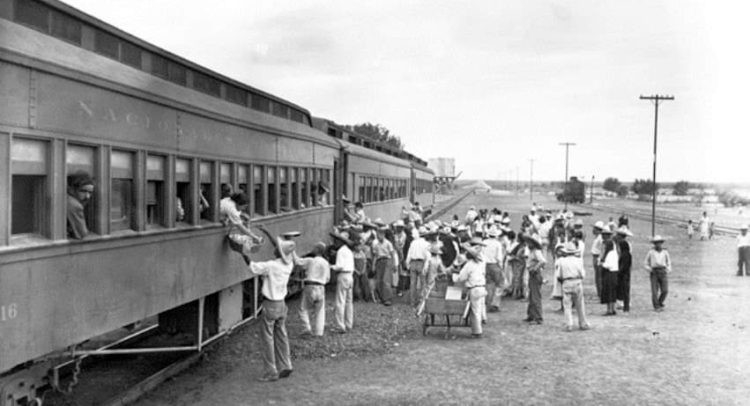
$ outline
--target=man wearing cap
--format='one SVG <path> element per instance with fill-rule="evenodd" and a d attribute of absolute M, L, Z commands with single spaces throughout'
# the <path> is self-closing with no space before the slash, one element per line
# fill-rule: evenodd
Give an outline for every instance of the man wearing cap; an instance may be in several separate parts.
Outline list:
<path fill-rule="evenodd" d="M 737 276 L 743 276 L 743 270 L 746 277 L 750 272 L 750 235 L 748 232 L 748 225 L 743 225 L 740 229 L 740 233 L 737 237 L 738 255 L 738 269 Z"/>
<path fill-rule="evenodd" d="M 85 213 L 85 207 L 92 198 L 94 191 L 94 181 L 89 174 L 83 171 L 79 171 L 67 177 L 67 232 L 68 238 L 75 239 L 82 239 L 89 234 Z"/>
<path fill-rule="evenodd" d="M 380 301 L 386 306 L 392 305 L 392 290 L 391 292 L 392 277 L 391 273 L 394 265 L 398 266 L 398 259 L 397 254 L 391 242 L 385 238 L 385 233 L 387 226 L 383 225 L 377 231 L 376 238 L 372 243 L 372 252 L 373 262 L 376 272 L 376 293 L 379 297 Z"/>
<path fill-rule="evenodd" d="M 263 347 L 262 354 L 265 372 L 259 380 L 266 382 L 288 377 L 292 372 L 292 366 L 290 358 L 288 336 L 285 324 L 288 310 L 285 302 L 288 281 L 294 265 L 294 258 L 295 242 L 277 238 L 274 243 L 276 260 L 261 262 L 251 262 L 249 269 L 252 274 L 261 276 L 262 282 L 263 310 L 259 326 Z M 261 228 L 262 231 L 267 232 L 266 228 Z"/>
<path fill-rule="evenodd" d="M 351 250 L 352 243 L 347 232 L 331 233 L 337 248 L 335 265 L 331 266 L 331 269 L 338 272 L 336 287 L 336 298 L 334 311 L 336 324 L 338 328 L 335 332 L 343 334 L 352 329 L 353 325 L 353 286 L 354 256 Z"/>
<path fill-rule="evenodd" d="M 455 279 L 456 282 L 464 282 L 467 290 L 471 309 L 471 328 L 473 337 L 478 338 L 482 336 L 482 321 L 485 316 L 485 298 L 487 294 L 486 288 L 485 267 L 481 254 L 482 241 L 478 238 L 473 238 L 470 242 L 462 244 L 467 258 L 468 259 Z"/>
<path fill-rule="evenodd" d="M 663 249 L 663 244 L 664 240 L 660 235 L 656 235 L 650 239 L 654 247 L 648 252 L 644 261 L 644 268 L 650 272 L 650 276 L 652 296 L 652 304 L 655 311 L 660 312 L 664 309 L 664 302 L 668 293 L 668 273 L 671 272 L 671 259 L 667 250 Z"/>
<path fill-rule="evenodd" d="M 572 306 L 575 306 L 577 312 L 579 328 L 582 330 L 588 330 L 589 326 L 585 314 L 585 307 L 583 291 L 583 280 L 585 277 L 585 270 L 582 263 L 575 255 L 577 251 L 577 247 L 573 243 L 569 242 L 562 246 L 561 255 L 555 263 L 556 273 L 562 286 L 564 312 L 567 322 L 566 331 L 573 331 L 573 323 Z"/>
<path fill-rule="evenodd" d="M 323 242 L 319 242 L 314 245 L 313 251 L 314 257 L 310 258 L 300 258 L 295 261 L 296 265 L 302 266 L 305 270 L 304 286 L 299 313 L 304 328 L 303 335 L 323 336 L 325 320 L 325 286 L 330 279 L 330 264 L 323 256 L 326 250 L 326 246 Z M 311 311 L 313 315 L 313 325 L 311 329 L 309 314 Z"/>
<path fill-rule="evenodd" d="M 413 306 L 418 305 L 420 289 L 424 284 L 424 276 L 426 271 L 427 261 L 431 256 L 430 251 L 430 243 L 422 237 L 428 232 L 425 227 L 420 227 L 418 230 L 414 230 L 414 238 L 409 247 L 406 259 L 410 272 L 410 299 Z"/>
<path fill-rule="evenodd" d="M 488 238 L 483 241 L 484 246 L 481 250 L 482 257 L 485 263 L 486 268 L 487 296 L 486 304 L 490 312 L 497 312 L 500 308 L 502 292 L 505 288 L 505 278 L 503 274 L 503 266 L 505 253 L 502 245 L 498 238 L 500 234 L 499 230 L 495 227 L 491 227 L 488 232 Z"/>
<path fill-rule="evenodd" d="M 604 223 L 602 221 L 598 221 L 594 224 L 593 229 L 594 240 L 592 243 L 590 251 L 592 255 L 593 266 L 595 283 L 596 288 L 597 296 L 600 296 L 602 287 L 601 286 L 601 270 L 599 266 L 599 257 L 601 254 L 603 246 L 603 241 L 601 231 L 604 227 Z"/>

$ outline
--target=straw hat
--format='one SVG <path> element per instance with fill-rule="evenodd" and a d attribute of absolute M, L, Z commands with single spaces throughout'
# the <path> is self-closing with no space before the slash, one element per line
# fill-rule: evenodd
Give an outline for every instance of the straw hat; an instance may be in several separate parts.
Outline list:
<path fill-rule="evenodd" d="M 616 233 L 620 235 L 631 236 L 633 236 L 632 232 L 625 226 L 621 226 L 621 227 L 617 229 Z"/>
<path fill-rule="evenodd" d="M 594 225 L 592 226 L 595 228 L 601 230 L 604 228 L 604 224 L 603 221 L 596 221 Z"/>
<path fill-rule="evenodd" d="M 346 195 L 342 195 L 342 201 L 345 203 L 350 203 L 351 201 Z"/>
<path fill-rule="evenodd" d="M 748 225 L 744 224 L 740 226 L 740 230 L 748 230 Z"/>
<path fill-rule="evenodd" d="M 280 237 L 277 237 L 277 242 L 278 250 L 280 254 L 282 261 L 287 264 L 291 263 L 293 260 L 292 255 L 296 248 L 296 244 L 294 241 L 281 239 Z"/>
<path fill-rule="evenodd" d="M 395 221 L 393 225 L 395 227 L 405 227 L 405 224 L 403 220 L 399 219 L 400 220 Z"/>
<path fill-rule="evenodd" d="M 574 224 L 574 227 L 583 227 L 583 221 L 581 219 L 577 219 Z"/>
<path fill-rule="evenodd" d="M 285 238 L 283 239 L 289 239 L 301 236 L 301 232 L 297 231 L 291 231 L 280 234 Z"/>
<path fill-rule="evenodd" d="M 442 251 L 439 245 L 432 245 L 430 248 L 430 253 L 436 255 L 441 255 L 442 253 Z"/>
<path fill-rule="evenodd" d="M 486 245 L 482 240 L 480 237 L 475 237 L 477 236 L 473 237 L 465 244 L 469 244 L 471 246 L 484 246 Z"/>
<path fill-rule="evenodd" d="M 659 242 L 663 242 L 666 240 L 660 235 L 654 235 L 654 236 L 650 238 L 650 242 L 654 243 Z"/>
<path fill-rule="evenodd" d="M 567 253 L 568 254 L 574 254 L 578 252 L 578 250 L 575 244 L 571 242 L 567 242 L 569 243 L 564 244 L 563 248 L 563 252 Z"/>
<path fill-rule="evenodd" d="M 344 232 L 336 233 L 338 232 L 334 232 L 330 233 L 330 236 L 341 241 L 350 246 L 354 245 L 354 244 L 349 237 L 351 237 L 350 236 L 348 232 Z"/>
<path fill-rule="evenodd" d="M 385 222 L 381 219 L 383 218 L 376 218 L 372 223 L 376 226 L 380 228 L 387 226 Z"/>
<path fill-rule="evenodd" d="M 498 237 L 500 234 L 500 230 L 494 227 L 490 227 L 487 233 L 489 237 Z"/>

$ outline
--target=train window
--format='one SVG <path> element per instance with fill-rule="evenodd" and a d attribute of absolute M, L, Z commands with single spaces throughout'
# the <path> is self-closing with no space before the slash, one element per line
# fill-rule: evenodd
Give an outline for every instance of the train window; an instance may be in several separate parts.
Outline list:
<path fill-rule="evenodd" d="M 99 53 L 104 55 L 115 59 L 119 59 L 119 41 L 116 37 L 105 32 L 100 30 L 96 30 L 95 33 L 94 50 Z"/>
<path fill-rule="evenodd" d="M 302 123 L 304 120 L 304 115 L 301 111 L 294 109 L 292 109 L 291 112 L 291 120 Z"/>
<path fill-rule="evenodd" d="M 254 210 L 255 214 L 260 215 L 265 215 L 265 207 L 263 199 L 263 166 L 255 165 L 253 167 L 253 192 Z"/>
<path fill-rule="evenodd" d="M 300 209 L 300 198 L 298 178 L 299 172 L 299 168 L 290 168 L 290 173 L 289 173 L 291 188 L 291 194 L 292 198 L 291 200 L 292 208 L 296 210 Z"/>
<path fill-rule="evenodd" d="M 251 94 L 252 100 L 251 107 L 256 110 L 268 113 L 271 111 L 270 105 L 271 101 L 267 98 L 263 96 L 255 94 Z"/>
<path fill-rule="evenodd" d="M 220 96 L 220 82 L 214 78 L 197 71 L 193 71 L 193 88 L 199 91 L 215 96 Z"/>
<path fill-rule="evenodd" d="M 242 192 L 249 196 L 248 183 L 249 183 L 248 178 L 248 169 L 247 165 L 238 165 L 237 170 L 237 178 L 238 192 Z"/>
<path fill-rule="evenodd" d="M 46 203 L 46 194 L 48 144 L 43 141 L 20 139 L 13 139 L 11 150 L 12 174 L 11 182 L 12 186 L 11 191 L 12 195 L 11 206 L 11 234 L 15 235 L 26 234 L 45 235 L 47 214 Z"/>
<path fill-rule="evenodd" d="M 227 84 L 225 84 L 226 92 L 226 99 L 233 103 L 239 104 L 243 106 L 247 106 L 247 96 L 248 96 L 246 91 L 235 86 Z"/>
<path fill-rule="evenodd" d="M 220 198 L 230 197 L 229 196 L 234 190 L 232 180 L 232 164 L 228 163 L 221 163 L 219 169 L 219 178 L 221 187 L 220 192 Z"/>
<path fill-rule="evenodd" d="M 318 188 L 320 176 L 318 169 L 312 168 L 310 171 L 310 181 L 311 185 L 310 189 L 311 199 L 311 206 L 319 206 L 318 193 Z"/>
<path fill-rule="evenodd" d="M 288 118 L 289 114 L 289 107 L 280 103 L 276 102 L 272 102 L 272 114 L 276 116 L 284 118 Z"/>
<path fill-rule="evenodd" d="M 162 78 L 167 79 L 168 77 L 168 61 L 164 58 L 155 54 L 151 54 L 151 73 Z"/>
<path fill-rule="evenodd" d="M 199 175 L 200 179 L 199 194 L 199 207 L 201 220 L 208 221 L 213 221 L 213 214 L 216 210 L 218 206 L 218 202 L 212 200 L 214 195 L 213 190 L 214 185 L 213 178 L 213 164 L 210 162 L 201 161 L 199 165 Z"/>
<path fill-rule="evenodd" d="M 283 167 L 279 169 L 279 174 L 280 202 L 280 211 L 287 211 L 290 209 L 289 188 L 289 184 L 287 181 L 288 172 L 288 168 Z"/>
<path fill-rule="evenodd" d="M 330 205 L 330 191 L 331 189 L 330 170 L 326 169 L 327 170 L 323 170 L 323 176 L 319 192 L 320 196 L 321 204 L 326 205 Z"/>
<path fill-rule="evenodd" d="M 28 25 L 45 32 L 49 32 L 48 8 L 44 5 L 36 1 L 30 0 L 17 0 L 15 6 L 15 21 Z"/>
<path fill-rule="evenodd" d="M 146 163 L 146 177 L 147 181 L 146 194 L 146 220 L 147 228 L 162 226 L 166 225 L 165 206 L 166 199 L 164 186 L 165 176 L 165 158 L 161 156 L 148 155 Z"/>
<path fill-rule="evenodd" d="M 179 223 L 190 223 L 192 220 L 192 207 L 193 201 L 191 195 L 191 161 L 188 159 L 175 159 L 176 201 L 175 220 Z"/>
<path fill-rule="evenodd" d="M 184 86 L 186 85 L 186 68 L 172 61 L 168 61 L 167 67 L 168 75 L 168 80 L 181 85 Z"/>
<path fill-rule="evenodd" d="M 92 147 L 78 145 L 68 144 L 66 148 L 66 171 L 68 175 L 84 172 L 94 177 L 95 171 L 94 169 L 96 148 Z M 96 206 L 95 195 L 92 195 L 88 204 L 84 204 L 84 216 L 87 228 L 90 232 L 94 223 L 94 219 Z"/>
<path fill-rule="evenodd" d="M 81 45 L 81 23 L 75 19 L 58 12 L 52 12 L 51 17 L 51 34 L 56 37 L 73 43 L 77 45 Z"/>
<path fill-rule="evenodd" d="M 279 209 L 278 207 L 276 179 L 276 168 L 272 167 L 267 167 L 267 185 L 268 195 L 267 199 L 268 203 L 268 213 L 278 213 Z"/>
<path fill-rule="evenodd" d="M 121 61 L 126 64 L 134 67 L 140 69 L 142 68 L 141 49 L 135 45 L 125 41 L 121 41 Z"/>
<path fill-rule="evenodd" d="M 300 208 L 304 208 L 309 206 L 309 201 L 308 197 L 309 195 L 308 172 L 307 168 L 299 168 L 299 181 L 301 184 L 301 199 Z"/>
<path fill-rule="evenodd" d="M 386 200 L 386 181 L 383 177 L 378 180 L 379 187 L 378 185 L 379 195 L 379 200 L 382 201 Z"/>
<path fill-rule="evenodd" d="M 110 217 L 111 231 L 125 230 L 134 228 L 134 215 L 133 217 L 135 203 L 134 194 L 134 176 L 133 167 L 134 153 L 123 151 L 112 151 L 111 156 L 111 184 Z"/>

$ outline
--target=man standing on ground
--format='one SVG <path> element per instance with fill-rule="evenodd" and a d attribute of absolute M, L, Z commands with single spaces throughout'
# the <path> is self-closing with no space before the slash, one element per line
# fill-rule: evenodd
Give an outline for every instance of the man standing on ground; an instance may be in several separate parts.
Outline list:
<path fill-rule="evenodd" d="M 334 313 L 337 327 L 336 333 L 343 334 L 351 330 L 353 326 L 353 286 L 354 256 L 351 250 L 353 244 L 347 232 L 331 233 L 338 247 L 337 249 L 335 265 L 331 266 L 331 269 L 338 272 L 336 286 L 336 297 Z"/>
<path fill-rule="evenodd" d="M 413 230 L 414 238 L 409 247 L 406 259 L 410 272 L 410 299 L 413 306 L 417 306 L 420 299 L 420 290 L 423 285 L 425 272 L 426 272 L 427 260 L 431 257 L 430 248 L 430 243 L 422 237 L 427 233 L 427 229 L 421 226 L 418 230 Z"/>
<path fill-rule="evenodd" d="M 738 269 L 737 276 L 741 276 L 750 274 L 750 234 L 748 234 L 748 225 L 743 225 L 740 229 L 740 233 L 737 237 L 738 255 Z"/>
<path fill-rule="evenodd" d="M 263 310 L 259 327 L 263 345 L 262 354 L 265 370 L 265 374 L 258 379 L 264 382 L 273 381 L 288 377 L 292 372 L 292 366 L 290 358 L 288 336 L 285 324 L 288 310 L 285 302 L 288 281 L 294 265 L 293 261 L 295 246 L 295 242 L 290 240 L 283 240 L 277 237 L 275 253 L 276 259 L 263 262 L 252 262 L 249 266 L 251 274 L 262 276 Z"/>
<path fill-rule="evenodd" d="M 562 257 L 557 260 L 555 264 L 562 286 L 564 312 L 567 322 L 566 331 L 571 332 L 573 329 L 572 305 L 576 308 L 578 319 L 579 329 L 588 331 L 589 327 L 585 314 L 585 304 L 583 292 L 583 280 L 585 277 L 585 269 L 580 259 L 574 256 L 578 250 L 574 243 L 570 242 L 564 245 L 561 253 Z"/>
<path fill-rule="evenodd" d="M 389 227 L 381 226 L 377 231 L 376 238 L 372 243 L 372 250 L 373 264 L 376 274 L 376 292 L 379 298 L 380 302 L 386 306 L 392 305 L 392 292 L 391 288 L 392 280 L 392 276 L 391 272 L 395 269 L 394 266 L 398 264 L 398 259 L 397 254 L 391 242 L 385 238 L 385 233 Z"/>
<path fill-rule="evenodd" d="M 659 312 L 663 311 L 664 303 L 668 293 L 668 274 L 671 270 L 671 260 L 668 252 L 662 247 L 664 240 L 661 236 L 657 235 L 650 239 L 654 246 L 647 254 L 644 262 L 644 266 L 650 273 L 652 297 L 652 301 L 655 311 Z"/>
<path fill-rule="evenodd" d="M 299 314 L 304 327 L 303 335 L 323 336 L 325 321 L 325 286 L 330 279 L 330 264 L 323 256 L 326 250 L 326 245 L 322 242 L 317 242 L 313 249 L 314 258 L 302 258 L 297 260 L 296 264 L 305 268 L 305 273 L 304 288 L 301 301 Z M 313 326 L 311 327 L 309 315 L 312 311 L 313 321 Z"/>

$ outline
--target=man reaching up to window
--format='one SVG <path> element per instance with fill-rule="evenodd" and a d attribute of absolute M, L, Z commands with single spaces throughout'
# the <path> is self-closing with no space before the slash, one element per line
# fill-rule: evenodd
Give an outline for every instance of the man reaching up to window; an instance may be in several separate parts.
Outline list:
<path fill-rule="evenodd" d="M 94 191 L 94 182 L 90 175 L 82 170 L 68 176 L 67 181 L 68 186 L 67 193 L 67 230 L 68 238 L 75 239 L 82 239 L 88 235 L 89 231 L 86 222 L 84 210 L 85 205 L 89 202 Z"/>

